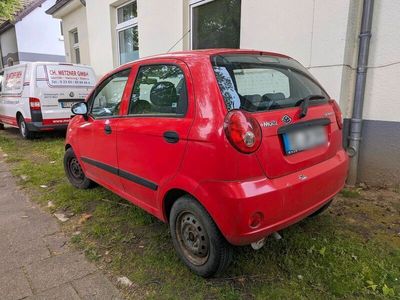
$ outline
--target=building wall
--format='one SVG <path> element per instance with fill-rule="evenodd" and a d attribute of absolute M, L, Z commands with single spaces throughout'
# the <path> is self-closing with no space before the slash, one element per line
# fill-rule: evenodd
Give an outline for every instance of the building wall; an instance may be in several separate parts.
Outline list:
<path fill-rule="evenodd" d="M 11 57 L 14 61 L 14 63 L 18 63 L 19 60 L 18 55 L 18 48 L 16 38 L 15 28 L 13 27 L 11 28 L 0 35 L 0 41 L 2 58 L 3 66 L 6 67 L 7 65 L 7 60 Z"/>
<path fill-rule="evenodd" d="M 345 117 L 344 141 L 347 141 L 349 121 L 352 111 L 358 52 L 358 46 L 363 0 L 304 0 L 295 2 L 291 0 L 242 0 L 241 25 L 241 48 L 255 49 L 285 53 L 298 60 L 312 72 L 334 99 L 338 100 Z M 400 2 L 392 0 L 379 0 L 375 4 L 368 75 L 364 111 L 365 124 L 363 132 L 364 136 L 361 144 L 359 176 L 360 180 L 373 184 L 385 182 L 400 183 L 400 162 L 398 158 L 400 151 L 400 102 L 397 98 L 399 91 L 400 64 L 391 64 L 399 61 L 400 36 L 397 29 L 400 25 L 398 14 L 400 10 Z M 189 49 L 190 34 L 186 34 L 190 28 L 190 0 L 138 0 L 139 53 L 141 57 L 163 52 L 185 50 Z M 87 17 L 91 62 L 97 74 L 101 75 L 118 66 L 118 56 L 116 34 L 116 7 L 128 1 L 121 0 L 87 0 Z"/>
<path fill-rule="evenodd" d="M 79 48 L 80 52 L 81 64 L 85 64 L 90 65 L 91 63 L 89 49 L 89 40 L 87 24 L 86 8 L 80 4 L 77 9 L 63 17 L 63 26 L 66 60 L 68 62 L 72 62 L 72 48 L 70 34 L 71 31 L 76 30 L 78 31 L 79 41 Z"/>
<path fill-rule="evenodd" d="M 139 50 L 139 56 L 143 57 L 160 53 L 164 53 L 171 49 L 171 51 L 183 50 L 183 42 L 181 38 L 183 34 L 183 23 L 184 11 L 183 0 L 137 0 L 138 12 Z M 87 0 L 86 12 L 90 44 L 90 55 L 91 63 L 97 75 L 101 76 L 119 65 L 119 59 L 116 30 L 116 8 L 121 5 L 129 1 L 97 0 Z M 173 17 L 169 17 L 172 11 Z M 97 17 L 101 14 L 102 18 Z"/>
<path fill-rule="evenodd" d="M 97 76 L 100 77 L 110 71 L 117 66 L 117 55 L 116 32 L 115 28 L 116 24 L 116 6 L 120 5 L 123 1 L 103 0 L 86 0 L 86 6 L 87 20 L 90 48 L 89 50 L 91 62 Z"/>
<path fill-rule="evenodd" d="M 400 51 L 400 35 L 398 31 L 400 27 L 400 2 L 388 0 L 375 1 L 369 62 L 369 67 L 367 77 L 364 108 L 363 140 L 361 142 L 359 180 L 374 184 L 400 184 L 400 103 L 399 99 L 400 89 Z"/>
<path fill-rule="evenodd" d="M 343 108 L 347 106 L 350 91 L 342 91 L 342 81 L 347 72 L 345 64 L 354 63 L 349 57 L 355 57 L 350 53 L 346 52 L 347 41 L 346 36 L 348 31 L 352 29 L 353 24 L 348 22 L 351 5 L 351 0 L 303 0 L 296 5 L 290 0 L 247 0 L 242 2 L 241 39 L 241 48 L 257 49 L 261 50 L 284 53 L 296 59 L 310 70 L 327 90 L 330 96 L 338 100 Z M 354 47 L 351 51 L 355 51 Z"/>
<path fill-rule="evenodd" d="M 29 14 L 20 21 L 15 24 L 15 28 L 17 39 L 19 58 L 21 62 L 28 61 L 65 61 L 64 43 L 61 36 L 60 21 L 52 18 L 44 12 L 55 3 L 55 0 L 48 0 Z"/>
<path fill-rule="evenodd" d="M 139 53 L 140 57 L 163 53 L 170 51 L 183 50 L 183 44 L 182 37 L 184 33 L 183 19 L 184 15 L 184 9 L 183 0 L 166 0 L 162 1 L 156 0 L 138 0 L 138 19 L 139 41 Z"/>

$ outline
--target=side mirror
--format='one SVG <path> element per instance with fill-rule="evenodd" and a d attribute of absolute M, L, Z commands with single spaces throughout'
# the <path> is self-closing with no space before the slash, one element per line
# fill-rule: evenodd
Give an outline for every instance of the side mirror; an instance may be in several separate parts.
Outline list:
<path fill-rule="evenodd" d="M 75 103 L 71 108 L 72 113 L 75 115 L 80 115 L 87 116 L 88 112 L 88 108 L 86 103 L 84 102 L 78 102 L 80 103 Z"/>

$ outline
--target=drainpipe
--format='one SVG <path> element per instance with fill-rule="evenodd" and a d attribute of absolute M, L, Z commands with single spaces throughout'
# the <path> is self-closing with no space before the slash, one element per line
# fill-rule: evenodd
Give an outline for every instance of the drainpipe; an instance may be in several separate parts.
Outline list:
<path fill-rule="evenodd" d="M 347 181 L 348 185 L 355 185 L 357 181 L 357 175 L 359 156 L 359 149 L 362 136 L 361 134 L 362 130 L 362 121 L 364 98 L 367 72 L 370 41 L 373 12 L 374 0 L 364 0 L 363 5 L 363 9 L 361 27 L 359 38 L 360 40 L 359 47 L 357 71 L 352 118 L 350 124 L 349 146 L 347 151 L 351 159 L 349 173 Z"/>

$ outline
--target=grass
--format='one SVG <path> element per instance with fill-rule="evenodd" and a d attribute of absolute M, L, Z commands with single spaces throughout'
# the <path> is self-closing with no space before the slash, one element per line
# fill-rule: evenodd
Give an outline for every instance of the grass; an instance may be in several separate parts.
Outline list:
<path fill-rule="evenodd" d="M 281 232 L 283 239 L 278 241 L 270 238 L 263 249 L 256 252 L 247 247 L 235 248 L 234 263 L 225 273 L 216 278 L 206 280 L 192 274 L 176 257 L 169 235 L 168 227 L 138 208 L 101 187 L 83 191 L 74 189 L 65 178 L 62 165 L 63 153 L 63 138 L 59 136 L 49 136 L 31 141 L 21 140 L 13 130 L 0 131 L 0 148 L 8 154 L 7 159 L 18 182 L 34 199 L 50 212 L 61 211 L 70 213 L 71 219 L 62 226 L 71 237 L 71 242 L 114 279 L 119 276 L 127 276 L 134 284 L 129 288 L 123 288 L 126 297 L 133 299 L 141 298 L 158 299 L 188 298 L 195 299 L 287 299 L 384 298 L 400 299 L 400 242 L 399 227 L 400 195 L 397 190 L 362 190 L 346 189 L 338 196 L 329 210 L 319 217 L 306 220 Z M 91 218 L 81 222 L 83 214 L 90 214 Z M 48 201 L 53 201 L 54 207 L 46 208 Z"/>

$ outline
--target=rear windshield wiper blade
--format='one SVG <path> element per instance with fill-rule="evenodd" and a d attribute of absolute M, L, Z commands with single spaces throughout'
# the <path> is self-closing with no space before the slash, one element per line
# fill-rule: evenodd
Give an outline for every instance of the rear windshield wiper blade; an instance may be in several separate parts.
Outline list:
<path fill-rule="evenodd" d="M 296 102 L 296 106 L 301 105 L 300 119 L 306 116 L 308 111 L 309 101 L 311 100 L 315 100 L 326 99 L 326 97 L 322 95 L 317 94 L 313 94 L 301 99 Z"/>

